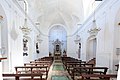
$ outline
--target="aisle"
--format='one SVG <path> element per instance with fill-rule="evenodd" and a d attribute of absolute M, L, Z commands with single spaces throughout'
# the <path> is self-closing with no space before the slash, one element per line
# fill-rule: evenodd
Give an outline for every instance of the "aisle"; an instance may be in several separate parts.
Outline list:
<path fill-rule="evenodd" d="M 61 60 L 54 60 L 53 64 L 51 66 L 49 71 L 47 80 L 72 80 L 68 73 L 65 69 L 63 64 Z"/>

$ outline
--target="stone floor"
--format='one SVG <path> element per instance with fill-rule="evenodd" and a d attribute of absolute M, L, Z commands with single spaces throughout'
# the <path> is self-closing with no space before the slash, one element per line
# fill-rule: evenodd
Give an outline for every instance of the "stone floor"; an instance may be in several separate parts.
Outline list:
<path fill-rule="evenodd" d="M 54 60 L 53 64 L 51 66 L 49 71 L 47 80 L 72 80 L 70 76 L 67 71 L 66 69 L 65 71 L 65 68 L 61 60 Z"/>

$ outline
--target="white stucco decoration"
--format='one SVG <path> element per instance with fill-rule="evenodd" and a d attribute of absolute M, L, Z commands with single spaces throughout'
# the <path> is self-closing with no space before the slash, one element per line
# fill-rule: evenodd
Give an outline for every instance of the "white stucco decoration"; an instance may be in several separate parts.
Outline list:
<path fill-rule="evenodd" d="M 15 24 L 13 20 L 13 24 L 12 29 L 10 32 L 11 38 L 15 41 L 17 39 L 18 35 L 17 31 L 16 33 Z"/>

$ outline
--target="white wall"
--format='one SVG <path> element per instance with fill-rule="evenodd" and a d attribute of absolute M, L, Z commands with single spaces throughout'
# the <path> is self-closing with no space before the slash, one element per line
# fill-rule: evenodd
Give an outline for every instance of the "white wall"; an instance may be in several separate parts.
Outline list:
<path fill-rule="evenodd" d="M 28 20 L 28 24 L 27 22 L 29 29 L 30 27 L 32 31 L 31 32 L 28 36 L 29 36 L 29 45 L 28 43 L 29 50 L 29 54 L 28 52 L 29 56 L 27 58 L 23 57 L 23 34 L 21 30 L 20 31 L 20 27 L 22 27 L 24 23 L 24 10 L 21 9 L 19 5 L 17 5 L 17 3 L 11 0 L 7 1 L 9 0 L 0 0 L 0 6 L 2 6 L 5 12 L 3 16 L 5 15 L 7 16 L 3 19 L 8 21 L 4 22 L 4 23 L 3 27 L 4 26 L 2 30 L 2 39 L 1 43 L 3 43 L 0 45 L 4 46 L 6 51 L 4 55 L 3 56 L 3 57 L 7 57 L 7 60 L 3 62 L 3 72 L 13 72 L 15 71 L 14 67 L 19 65 L 23 65 L 24 62 L 22 61 L 28 61 L 36 59 L 37 55 L 35 52 L 35 45 L 36 37 L 39 33 L 36 28 L 35 28 L 33 23 L 32 23 L 29 18 Z M 0 11 L 2 11 L 1 9 L 0 7 Z"/>
<path fill-rule="evenodd" d="M 115 67 L 114 65 L 118 63 L 117 57 L 115 53 L 116 53 L 116 48 L 120 48 L 118 39 L 117 34 L 119 34 L 119 31 L 117 31 L 117 25 L 120 20 L 119 15 L 120 8 L 119 3 L 120 5 L 120 0 L 105 0 L 96 10 L 96 21 L 97 27 L 101 28 L 101 29 L 95 37 L 97 41 L 96 60 L 97 66 L 106 66 L 109 68 L 109 72 L 112 73 L 116 73 L 114 69 L 115 69 Z M 21 26 L 23 26 L 24 18 L 24 12 L 16 3 L 11 0 L 0 0 L 0 4 L 3 8 L 5 12 L 3 15 L 5 16 L 6 15 L 5 19 L 6 21 L 4 25 L 3 25 L 4 27 L 1 34 L 2 34 L 1 39 L 2 39 L 1 43 L 2 42 L 1 46 L 5 46 L 6 52 L 6 54 L 2 55 L 8 58 L 7 60 L 3 62 L 3 71 L 5 72 L 9 72 L 7 71 L 13 72 L 14 70 L 14 66 L 21 65 L 23 65 L 23 47 L 22 43 L 23 35 L 20 29 L 18 28 Z M 88 48 L 88 43 L 87 43 L 90 37 L 90 35 L 88 32 L 88 30 L 92 28 L 92 22 L 94 15 L 92 14 L 82 25 L 79 29 L 79 33 L 78 33 L 71 35 L 67 35 L 67 55 L 70 56 L 77 58 L 78 58 L 77 49 L 78 51 L 78 46 L 74 41 L 77 34 L 79 34 L 81 38 L 81 45 L 82 50 L 81 51 L 81 55 L 80 59 L 85 60 L 87 60 L 86 56 L 89 52 L 87 46 Z M 28 18 L 28 25 L 32 30 L 29 36 L 30 43 L 29 48 L 30 46 L 29 56 L 27 59 L 27 61 L 32 60 L 30 59 L 34 60 L 34 59 L 49 55 L 49 36 L 43 35 L 41 35 L 41 39 L 43 40 L 40 44 L 39 50 L 40 48 L 40 53 L 38 54 L 36 54 L 35 45 L 36 41 L 36 37 L 39 33 L 34 26 L 35 26 Z M 18 35 L 16 39 L 13 38 L 17 36 L 11 34 L 12 29 L 14 31 L 18 34 Z M 47 34 L 49 33 L 45 31 L 46 35 Z M 1 11 L 2 11 L 1 7 L 0 10 Z M 101 60 L 102 58 L 102 62 Z"/>
<path fill-rule="evenodd" d="M 120 1 L 118 0 L 107 0 L 109 1 L 104 1 L 104 3 L 99 6 L 96 10 L 95 12 L 96 18 L 95 16 L 96 20 L 96 23 L 98 28 L 102 28 L 101 29 L 98 33 L 96 37 L 97 43 L 96 59 L 97 66 L 105 66 L 109 68 L 109 71 L 108 72 L 112 73 L 116 73 L 115 68 L 115 64 L 118 63 L 118 61 L 116 62 L 114 43 L 116 42 L 118 46 L 119 44 L 119 42 L 114 39 L 114 31 L 115 27 L 114 23 L 115 25 L 116 14 L 118 14 L 117 12 L 120 7 L 119 5 Z M 86 59 L 86 55 L 84 54 L 88 54 L 87 49 L 87 39 L 89 38 L 89 34 L 88 31 L 92 26 L 92 22 L 94 15 L 92 14 L 83 24 L 81 28 L 79 30 L 79 35 L 81 36 L 82 42 L 82 58 L 80 59 Z M 116 63 L 114 63 L 115 61 Z"/>

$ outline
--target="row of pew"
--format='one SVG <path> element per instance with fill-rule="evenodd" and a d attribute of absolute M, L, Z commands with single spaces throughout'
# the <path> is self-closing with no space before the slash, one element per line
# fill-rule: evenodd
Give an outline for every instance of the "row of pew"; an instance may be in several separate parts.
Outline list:
<path fill-rule="evenodd" d="M 16 80 L 46 80 L 48 76 L 48 72 L 51 65 L 53 61 L 53 57 L 42 57 L 44 58 L 40 58 L 33 61 L 31 61 L 28 63 L 24 63 L 24 66 L 16 66 L 15 69 L 16 72 L 11 74 L 11 73 L 6 74 L 5 72 L 3 75 L 4 80 L 6 77 L 14 77 L 15 79 Z"/>
<path fill-rule="evenodd" d="M 95 66 L 96 62 L 96 59 L 94 58 L 88 61 L 89 62 L 84 61 L 69 57 L 63 57 L 62 60 L 68 72 L 73 80 L 110 80 L 110 78 L 117 78 L 117 74 L 107 74 L 108 68 L 106 67 L 97 67 Z"/>

